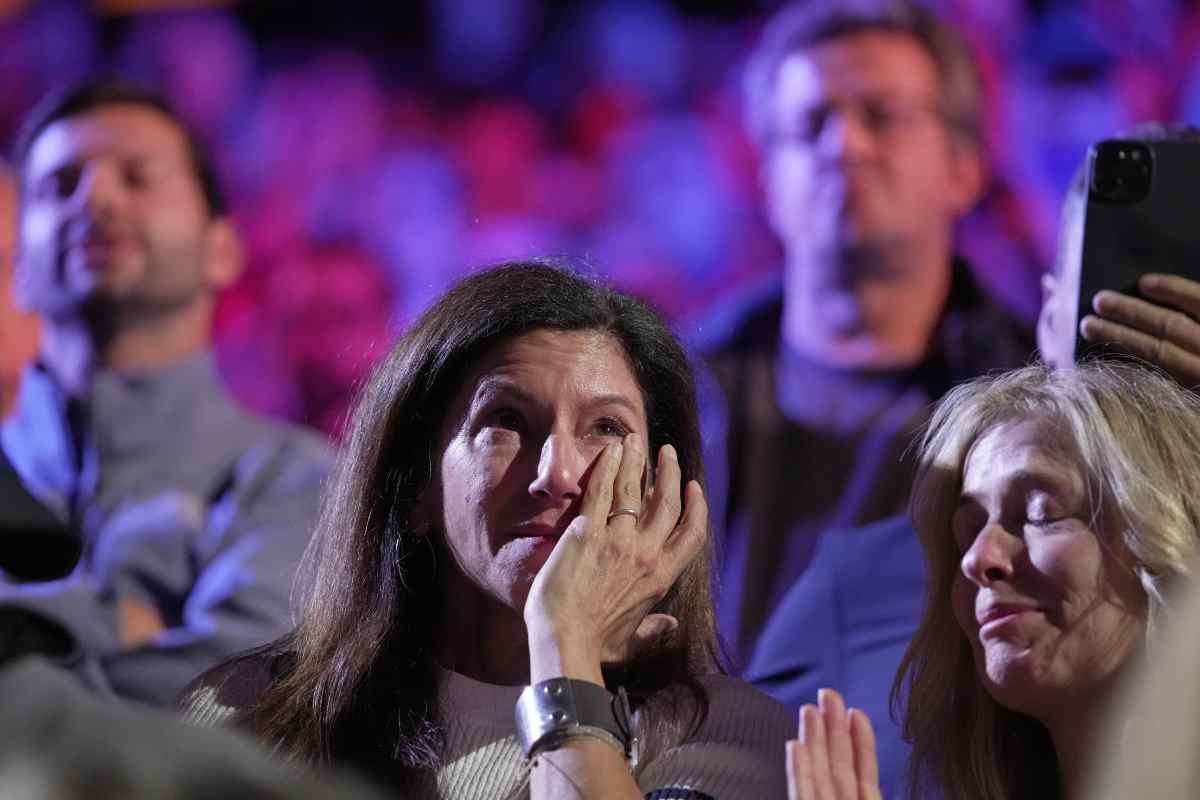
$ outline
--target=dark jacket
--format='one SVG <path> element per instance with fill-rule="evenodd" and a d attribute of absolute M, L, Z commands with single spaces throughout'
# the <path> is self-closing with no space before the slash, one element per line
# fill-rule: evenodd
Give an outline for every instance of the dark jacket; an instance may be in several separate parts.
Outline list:
<path fill-rule="evenodd" d="M 759 633 L 791 584 L 802 574 L 823 531 L 867 525 L 905 510 L 914 467 L 908 452 L 936 400 L 956 383 L 990 372 L 1027 364 L 1035 347 L 1031 330 L 988 300 L 962 261 L 954 264 L 954 277 L 947 305 L 925 359 L 911 370 L 871 373 L 843 372 L 804 363 L 781 349 L 782 281 L 777 275 L 736 299 L 703 322 L 692 341 L 721 390 L 701 397 L 708 442 L 719 443 L 710 473 L 721 484 L 710 487 L 725 509 L 713 523 L 723 539 L 719 620 L 722 631 L 743 663 L 750 657 Z M 793 365 L 790 386 L 819 397 L 832 406 L 860 401 L 859 394 L 873 394 L 879 402 L 853 426 L 835 430 L 792 419 L 780 406 L 777 379 L 783 358 Z"/>

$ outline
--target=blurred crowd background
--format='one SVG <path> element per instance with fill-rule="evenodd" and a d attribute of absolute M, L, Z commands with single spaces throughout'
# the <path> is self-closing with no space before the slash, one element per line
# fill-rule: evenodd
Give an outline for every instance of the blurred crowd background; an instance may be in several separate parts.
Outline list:
<path fill-rule="evenodd" d="M 389 4 L 350 0 L 316 2 L 168 3 L 37 1 L 0 3 L 0 141 L 9 148 L 21 118 L 47 91 L 90 75 L 113 71 L 161 87 L 212 147 L 250 257 L 243 281 L 223 298 L 216 329 L 219 363 L 235 394 L 253 409 L 313 425 L 337 437 L 351 389 L 404 325 L 454 279 L 491 261 L 533 255 L 580 255 L 616 283 L 651 300 L 686 333 L 715 306 L 779 268 L 780 255 L 760 212 L 756 156 L 742 125 L 741 66 L 761 24 L 778 3 L 644 0 L 435 0 Z M 979 57 L 986 87 L 993 187 L 962 229 L 962 248 L 1001 303 L 1031 322 L 1039 305 L 1039 276 L 1053 256 L 1058 203 L 1089 143 L 1147 119 L 1200 121 L 1200 4 L 1162 0 L 937 0 L 932 7 L 966 32 Z"/>

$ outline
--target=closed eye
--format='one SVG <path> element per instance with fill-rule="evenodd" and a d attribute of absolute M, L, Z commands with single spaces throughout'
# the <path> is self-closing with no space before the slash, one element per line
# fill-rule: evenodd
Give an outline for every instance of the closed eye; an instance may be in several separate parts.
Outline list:
<path fill-rule="evenodd" d="M 1039 528 L 1045 528 L 1070 519 L 1070 515 L 1055 516 L 1051 515 L 1040 516 L 1027 518 L 1025 524 L 1031 526 Z"/>
<path fill-rule="evenodd" d="M 1047 527 L 1070 517 L 1071 515 L 1057 499 L 1048 492 L 1042 491 L 1034 491 L 1026 498 L 1025 524 L 1037 527 Z"/>

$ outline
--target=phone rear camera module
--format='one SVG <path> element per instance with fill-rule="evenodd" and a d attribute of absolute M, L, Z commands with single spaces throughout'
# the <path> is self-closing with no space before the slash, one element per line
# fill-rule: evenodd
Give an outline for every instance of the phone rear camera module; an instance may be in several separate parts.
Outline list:
<path fill-rule="evenodd" d="M 1138 202 L 1148 195 L 1153 175 L 1153 152 L 1145 142 L 1127 140 L 1106 140 L 1092 147 L 1089 189 L 1093 199 L 1105 202 L 1129 204 Z"/>

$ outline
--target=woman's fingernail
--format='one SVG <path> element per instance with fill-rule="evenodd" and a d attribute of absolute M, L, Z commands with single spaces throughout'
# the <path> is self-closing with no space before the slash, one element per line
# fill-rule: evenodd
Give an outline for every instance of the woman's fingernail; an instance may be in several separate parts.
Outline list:
<path fill-rule="evenodd" d="M 628 433 L 622 443 L 632 449 L 636 450 L 640 445 L 640 439 L 637 433 Z"/>
<path fill-rule="evenodd" d="M 670 444 L 665 444 L 662 449 L 662 453 L 664 457 L 677 462 L 678 458 L 675 448 Z"/>

